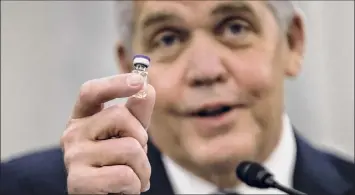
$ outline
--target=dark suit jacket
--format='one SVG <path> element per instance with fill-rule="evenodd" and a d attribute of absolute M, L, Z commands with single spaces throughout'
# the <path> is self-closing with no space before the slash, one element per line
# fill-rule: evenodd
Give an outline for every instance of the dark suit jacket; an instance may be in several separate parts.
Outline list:
<path fill-rule="evenodd" d="M 1 195 L 66 195 L 66 172 L 64 167 L 62 150 L 59 148 L 52 149 L 27 155 L 1 164 Z M 354 164 L 343 160 L 328 153 L 319 151 L 310 146 L 304 139 L 298 135 L 296 136 L 297 150 L 296 166 L 294 174 L 294 188 L 304 192 L 310 195 L 355 195 L 354 186 Z M 143 195 L 165 195 L 174 194 L 160 157 L 160 152 L 150 143 L 148 154 L 152 166 L 151 187 L 148 192 L 143 193 Z"/>

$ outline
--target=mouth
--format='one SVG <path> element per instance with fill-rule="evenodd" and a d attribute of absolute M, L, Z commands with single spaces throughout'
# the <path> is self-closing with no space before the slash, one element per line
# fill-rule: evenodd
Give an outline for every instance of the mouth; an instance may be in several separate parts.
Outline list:
<path fill-rule="evenodd" d="M 206 118 L 211 117 L 217 117 L 221 116 L 230 112 L 234 109 L 239 107 L 243 107 L 243 105 L 225 105 L 219 104 L 221 105 L 205 106 L 200 108 L 189 113 L 189 116 L 196 117 Z"/>
<path fill-rule="evenodd" d="M 203 104 L 199 107 L 188 112 L 184 112 L 183 117 L 187 119 L 188 123 L 192 125 L 193 129 L 195 129 L 199 136 L 207 137 L 211 137 L 223 134 L 228 133 L 237 122 L 241 115 L 244 109 L 248 108 L 248 104 L 243 104 L 237 103 L 239 104 L 223 103 L 219 102 L 217 103 L 213 103 Z"/>

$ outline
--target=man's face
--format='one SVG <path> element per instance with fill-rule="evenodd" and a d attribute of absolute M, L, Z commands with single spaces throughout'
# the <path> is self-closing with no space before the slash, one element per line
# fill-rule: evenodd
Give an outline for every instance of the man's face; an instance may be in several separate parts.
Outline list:
<path fill-rule="evenodd" d="M 151 66 L 149 70 L 149 82 L 156 89 L 156 102 L 149 131 L 152 141 L 158 146 L 161 151 L 180 162 L 202 167 L 233 167 L 241 160 L 256 159 L 275 143 L 278 138 L 283 110 L 283 81 L 285 74 L 295 74 L 296 70 L 294 60 L 295 51 L 291 48 L 286 35 L 281 32 L 271 11 L 264 2 L 250 1 L 136 1 L 135 6 L 135 18 L 133 44 L 134 53 L 148 55 L 151 59 Z"/>

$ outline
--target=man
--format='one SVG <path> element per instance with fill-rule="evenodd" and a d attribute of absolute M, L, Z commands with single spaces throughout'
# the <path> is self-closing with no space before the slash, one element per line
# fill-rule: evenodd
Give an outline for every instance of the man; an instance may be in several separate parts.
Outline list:
<path fill-rule="evenodd" d="M 2 165 L 2 194 L 33 194 L 40 195 L 125 193 L 130 194 L 213 194 L 224 191 L 242 194 L 274 194 L 282 192 L 276 190 L 251 188 L 243 184 L 236 178 L 235 169 L 240 162 L 247 160 L 259 162 L 270 170 L 278 181 L 286 186 L 295 188 L 308 194 L 337 195 L 349 193 L 354 186 L 352 178 L 354 165 L 334 156 L 312 148 L 292 127 L 283 106 L 283 86 L 285 77 L 296 77 L 300 72 L 305 40 L 303 19 L 289 1 L 119 1 L 118 5 L 120 10 L 122 44 L 118 44 L 117 52 L 120 68 L 124 74 L 90 81 L 83 85 L 71 118 L 61 140 L 62 149 L 50 150 L 15 159 Z M 148 95 L 145 99 L 130 98 L 142 88 L 142 78 L 128 73 L 132 70 L 132 53 L 141 53 L 150 56 Z M 115 98 L 130 97 L 125 104 L 105 108 L 104 103 Z"/>

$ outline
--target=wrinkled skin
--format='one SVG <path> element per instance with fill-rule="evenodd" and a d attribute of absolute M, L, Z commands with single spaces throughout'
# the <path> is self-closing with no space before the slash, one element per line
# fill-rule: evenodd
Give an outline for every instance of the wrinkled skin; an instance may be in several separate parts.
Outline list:
<path fill-rule="evenodd" d="M 264 2 L 259 1 L 139 1 L 135 3 L 135 18 L 133 40 L 133 52 L 149 55 L 152 60 L 149 72 L 149 83 L 156 89 L 156 100 L 149 130 L 152 142 L 165 154 L 190 171 L 222 187 L 231 187 L 237 183 L 234 173 L 235 166 L 242 160 L 253 160 L 261 162 L 265 160 L 277 144 L 280 136 L 284 107 L 283 92 L 284 78 L 289 77 L 296 77 L 299 73 L 303 54 L 304 40 L 304 32 L 302 18 L 296 14 L 287 32 L 283 32 L 273 14 Z M 221 117 L 216 117 L 212 119 L 203 119 L 189 115 L 190 112 L 206 105 L 221 105 L 219 104 L 235 105 L 234 109 Z M 131 56 L 127 55 L 127 48 L 119 44 L 118 49 L 120 69 L 124 72 L 129 72 L 131 65 Z"/>

